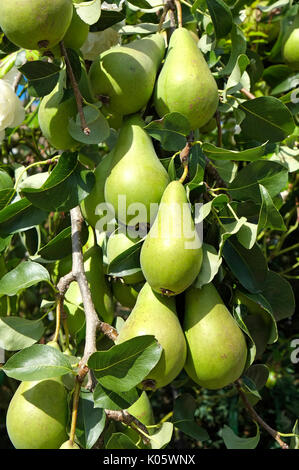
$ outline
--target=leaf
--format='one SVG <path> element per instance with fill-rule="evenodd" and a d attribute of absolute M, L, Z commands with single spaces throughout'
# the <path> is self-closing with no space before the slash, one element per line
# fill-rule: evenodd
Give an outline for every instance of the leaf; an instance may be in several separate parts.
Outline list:
<path fill-rule="evenodd" d="M 52 260 L 59 260 L 65 257 L 72 252 L 71 226 L 64 229 L 60 233 L 50 240 L 50 242 L 41 248 L 38 253 L 43 259 Z M 87 227 L 84 223 L 82 227 L 81 238 L 81 242 L 83 247 L 87 241 L 88 237 L 88 231 Z"/>
<path fill-rule="evenodd" d="M 26 348 L 32 345 L 38 341 L 43 334 L 44 330 L 43 324 L 41 320 L 30 320 L 14 316 L 7 317 L 0 317 L 0 347 L 8 351 L 15 351 Z"/>
<path fill-rule="evenodd" d="M 154 336 L 145 335 L 133 338 L 120 344 L 115 345 L 107 351 L 96 352 L 89 358 L 88 365 L 94 372 L 95 376 L 102 386 L 118 393 L 128 391 L 140 383 L 149 373 L 158 362 L 162 352 L 161 346 L 155 341 Z"/>
<path fill-rule="evenodd" d="M 242 30 L 234 23 L 232 27 L 231 34 L 231 53 L 228 62 L 223 69 L 223 70 L 218 73 L 219 76 L 223 76 L 230 75 L 235 65 L 240 54 L 245 54 L 247 48 L 247 44 L 246 39 Z"/>
<path fill-rule="evenodd" d="M 240 243 L 245 247 L 243 248 L 252 249 L 256 241 L 258 230 L 258 225 L 253 223 L 245 222 L 240 228 L 237 234 L 237 238 Z"/>
<path fill-rule="evenodd" d="M 28 82 L 28 91 L 29 95 L 38 97 L 42 97 L 50 93 L 55 87 L 59 79 L 60 67 L 53 63 L 46 62 L 37 60 L 38 61 L 32 61 L 26 62 L 23 66 L 19 68 L 20 72 L 27 78 Z"/>
<path fill-rule="evenodd" d="M 242 109 L 246 115 L 245 119 L 242 121 L 241 126 L 244 136 L 253 140 L 263 142 L 267 140 L 270 142 L 278 142 L 283 140 L 294 131 L 295 125 L 292 115 L 288 108 L 278 99 L 274 97 L 266 96 L 268 97 L 259 97 L 239 104 L 239 109 Z"/>
<path fill-rule="evenodd" d="M 229 192 L 233 199 L 242 200 L 251 200 L 258 203 L 261 203 L 261 196 L 259 188 L 260 183 L 266 188 L 270 196 L 273 197 L 277 195 L 287 184 L 288 180 L 288 173 L 286 169 L 277 163 L 263 160 L 250 163 L 240 171 L 238 173 L 236 177 L 229 186 Z"/>
<path fill-rule="evenodd" d="M 52 211 L 68 211 L 79 204 L 91 191 L 95 181 L 94 173 L 90 171 L 80 171 L 77 167 L 77 153 L 64 152 L 61 156 L 56 166 L 44 184 L 39 188 L 23 188 L 22 193 L 26 195 L 30 202 L 41 209 Z"/>
<path fill-rule="evenodd" d="M 218 272 L 222 262 L 222 258 L 218 256 L 216 249 L 211 245 L 203 243 L 202 248 L 203 252 L 203 256 L 202 267 L 198 276 L 195 282 L 195 287 L 200 288 L 204 285 L 210 283 Z"/>
<path fill-rule="evenodd" d="M 299 170 L 299 153 L 298 149 L 292 149 L 286 146 L 281 146 L 279 149 L 277 154 L 275 153 L 271 155 L 270 161 L 275 161 L 287 168 L 288 172 L 294 172 Z"/>
<path fill-rule="evenodd" d="M 269 374 L 269 370 L 267 366 L 263 364 L 253 364 L 248 368 L 246 372 L 246 376 L 250 378 L 254 383 L 255 385 L 257 390 L 259 390 L 263 388 L 267 381 Z"/>
<path fill-rule="evenodd" d="M 256 448 L 258 444 L 260 439 L 260 435 L 258 425 L 257 428 L 257 432 L 256 436 L 249 438 L 241 438 L 235 434 L 231 428 L 229 426 L 225 425 L 224 427 L 221 431 L 221 435 L 224 441 L 225 445 L 227 449 L 254 449 Z"/>
<path fill-rule="evenodd" d="M 107 268 L 107 274 L 111 276 L 120 277 L 128 276 L 129 275 L 134 274 L 141 271 L 139 258 L 140 256 L 140 251 L 143 241 L 144 240 L 140 240 L 140 241 L 124 251 L 119 255 L 111 261 Z"/>
<path fill-rule="evenodd" d="M 235 236 L 233 236 L 226 240 L 223 249 L 223 255 L 226 262 L 235 276 L 245 288 L 251 292 L 256 293 L 261 292 L 265 285 L 267 273 L 267 264 L 261 250 L 257 244 L 256 244 L 249 250 L 243 247 L 237 240 Z"/>
<path fill-rule="evenodd" d="M 89 1 L 83 1 L 80 3 L 74 3 L 74 6 L 79 17 L 86 23 L 90 25 L 92 25 L 96 23 L 99 19 L 101 15 L 101 0 L 91 0 Z"/>
<path fill-rule="evenodd" d="M 4 189 L 13 188 L 14 184 L 12 179 L 6 171 L 2 170 L 0 170 L 0 190 Z"/>
<path fill-rule="evenodd" d="M 258 233 L 265 229 L 270 228 L 277 230 L 285 231 L 286 229 L 283 218 L 279 211 L 276 208 L 272 200 L 272 199 L 267 190 L 263 185 L 259 185 L 260 192 L 262 200 L 262 203 L 259 216 L 258 229 Z"/>
<path fill-rule="evenodd" d="M 173 112 L 165 115 L 162 119 L 153 121 L 143 128 L 148 132 L 148 134 L 152 137 L 160 141 L 162 146 L 164 150 L 172 151 L 176 151 L 180 150 L 185 147 L 186 141 L 186 137 L 190 132 L 190 125 L 188 120 L 184 116 L 177 112 Z"/>
<path fill-rule="evenodd" d="M 129 408 L 138 398 L 138 394 L 136 388 L 133 389 L 126 392 L 118 393 L 111 390 L 106 389 L 99 384 L 98 383 L 93 393 L 94 399 L 94 406 L 97 408 L 101 408 L 113 410 L 121 410 Z"/>
<path fill-rule="evenodd" d="M 248 149 L 241 151 L 235 151 L 217 147 L 210 143 L 204 143 L 202 149 L 208 158 L 216 160 L 223 160 L 246 161 L 254 161 L 260 159 L 265 153 L 266 143 L 260 146 L 253 148 Z"/>
<path fill-rule="evenodd" d="M 108 441 L 105 448 L 108 449 L 138 449 L 138 448 L 128 436 L 122 433 L 118 432 L 117 433 L 113 433 Z"/>
<path fill-rule="evenodd" d="M 215 31 L 217 38 L 221 38 L 226 36 L 230 32 L 232 28 L 233 21 L 231 12 L 228 6 L 224 2 L 223 0 L 207 0 L 207 5 L 214 25 Z"/>
<path fill-rule="evenodd" d="M 98 439 L 103 431 L 105 426 L 106 419 L 106 415 L 103 409 L 95 408 L 93 400 L 93 394 L 89 392 L 81 391 L 80 396 L 78 408 L 78 416 L 76 430 L 76 434 L 81 445 L 83 447 L 86 449 L 91 449 Z"/>
<path fill-rule="evenodd" d="M 262 296 L 270 303 L 276 322 L 286 318 L 290 317 L 294 314 L 295 308 L 295 300 L 293 291 L 291 286 L 289 282 L 284 278 L 277 273 L 273 271 L 269 270 L 262 290 Z"/>
<path fill-rule="evenodd" d="M 8 376 L 21 381 L 29 381 L 40 380 L 64 375 L 73 372 L 69 358 L 61 352 L 50 346 L 38 344 L 35 344 L 18 352 L 8 359 L 8 360 L 2 368 L 6 374 Z"/>
<path fill-rule="evenodd" d="M 222 252 L 225 241 L 230 237 L 238 233 L 244 225 L 246 222 L 246 218 L 244 217 L 240 217 L 242 218 L 238 219 L 231 223 L 225 223 L 221 228 L 221 238 L 219 246 L 219 256 L 220 258 Z"/>
<path fill-rule="evenodd" d="M 90 131 L 90 132 L 87 136 L 82 129 L 81 119 L 79 114 L 77 114 L 76 119 L 71 118 L 69 122 L 68 129 L 71 136 L 76 140 L 85 144 L 98 144 L 103 142 L 109 137 L 110 133 L 110 128 L 107 120 L 101 112 L 93 106 L 85 106 L 83 109 L 84 117 L 85 115 L 86 124 Z"/>
<path fill-rule="evenodd" d="M 232 94 L 239 90 L 243 87 L 250 90 L 250 79 L 246 69 L 250 63 L 249 58 L 244 54 L 240 54 L 237 59 L 236 63 L 229 77 L 225 87 L 225 92 L 231 94 Z"/>
<path fill-rule="evenodd" d="M 0 210 L 4 208 L 13 198 L 15 194 L 15 189 L 13 188 L 7 188 L 5 189 L 1 189 L 0 192 Z"/>
<path fill-rule="evenodd" d="M 292 438 L 290 444 L 290 449 L 299 449 L 299 430 L 298 419 L 297 419 L 292 430 L 292 433 L 295 434 Z"/>
<path fill-rule="evenodd" d="M 171 440 L 173 432 L 173 423 L 169 422 L 164 422 L 158 432 L 157 432 L 151 436 L 151 448 L 154 449 L 161 449 L 166 447 L 166 446 Z"/>
<path fill-rule="evenodd" d="M 47 216 L 47 212 L 33 206 L 26 197 L 11 204 L 0 211 L 0 236 L 4 238 L 12 234 L 30 229 L 35 226 L 40 224 L 45 220 Z"/>
<path fill-rule="evenodd" d="M 130 0 L 129 3 L 137 7 L 144 9 L 151 9 L 154 7 L 145 0 Z"/>
<path fill-rule="evenodd" d="M 186 393 L 180 396 L 176 399 L 174 404 L 173 419 L 172 421 L 174 426 L 187 435 L 192 438 L 197 440 L 202 441 L 209 439 L 209 436 L 205 429 L 204 429 L 197 424 L 194 419 L 194 414 L 196 410 L 197 406 L 196 402 L 191 395 Z"/>
<path fill-rule="evenodd" d="M 31 286 L 43 281 L 50 281 L 49 272 L 41 265 L 37 263 L 30 261 L 23 261 L 15 268 L 3 276 L 0 281 L 0 295 L 5 295 L 12 296 L 18 294 L 21 290 L 26 289 Z"/>

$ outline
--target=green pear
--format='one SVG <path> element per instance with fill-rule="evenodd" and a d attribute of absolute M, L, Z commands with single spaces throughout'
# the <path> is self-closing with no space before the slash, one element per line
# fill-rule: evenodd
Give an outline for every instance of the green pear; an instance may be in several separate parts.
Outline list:
<path fill-rule="evenodd" d="M 80 448 L 75 442 L 71 442 L 69 439 L 68 441 L 66 441 L 61 445 L 59 449 L 72 449 L 70 450 L 76 449 L 80 449 Z"/>
<path fill-rule="evenodd" d="M 107 244 L 107 254 L 108 264 L 109 264 L 120 255 L 127 250 L 136 244 L 141 238 L 132 238 L 127 234 L 120 231 L 115 231 L 117 232 L 112 233 L 109 238 Z M 122 278 L 126 284 L 135 284 L 144 280 L 143 272 L 141 271 L 135 273 L 126 275 Z"/>
<path fill-rule="evenodd" d="M 165 386 L 174 380 L 183 368 L 186 357 L 186 344 L 183 332 L 177 316 L 175 303 L 175 299 L 162 296 L 154 292 L 148 283 L 145 283 L 139 294 L 134 308 L 120 331 L 120 332 L 115 344 L 119 344 L 134 337 L 145 335 L 153 335 L 163 348 L 162 354 L 158 363 L 152 370 L 146 378 L 142 385 L 144 389 L 156 389 Z"/>
<path fill-rule="evenodd" d="M 83 200 L 81 204 L 81 208 L 83 216 L 88 223 L 90 225 L 95 228 L 100 228 L 98 223 L 103 215 L 100 210 L 97 211 L 97 207 L 100 209 L 99 204 L 104 204 L 105 202 L 104 190 L 106 179 L 109 173 L 112 157 L 111 151 L 110 154 L 106 155 L 97 166 L 94 172 L 95 178 L 95 183 L 93 188 L 90 194 Z M 108 215 L 107 223 L 112 220 L 113 217 Z"/>
<path fill-rule="evenodd" d="M 193 222 L 184 187 L 179 181 L 172 181 L 167 187 L 162 197 L 158 213 L 153 225 L 150 230 L 141 249 L 140 260 L 142 271 L 147 281 L 156 292 L 168 295 L 176 295 L 182 292 L 193 283 L 200 270 L 202 262 L 202 244 Z"/>
<path fill-rule="evenodd" d="M 199 289 L 192 287 L 186 291 L 185 306 L 184 329 L 188 350 L 185 368 L 186 372 L 195 382 L 203 387 L 210 389 L 219 389 L 224 387 L 238 379 L 241 375 L 245 367 L 247 355 L 247 350 L 245 337 L 232 316 L 224 304 L 215 287 L 210 283 Z"/>
<path fill-rule="evenodd" d="M 112 283 L 112 288 L 113 294 L 117 301 L 123 306 L 131 309 L 135 306 L 139 291 L 136 287 L 136 285 L 129 285 L 124 282 L 120 279 L 114 279 Z M 138 286 L 140 285 L 139 283 Z"/>
<path fill-rule="evenodd" d="M 51 93 L 43 97 L 39 106 L 38 117 L 39 124 L 43 134 L 53 147 L 60 150 L 75 149 L 81 144 L 71 136 L 68 130 L 68 125 L 71 118 L 75 119 L 78 112 L 75 96 L 69 92 L 65 90 L 64 85 L 66 74 L 64 69 L 60 74 L 59 81 Z M 84 97 L 90 101 L 92 101 L 88 78 L 85 68 L 83 66 L 79 86 L 80 90 Z"/>
<path fill-rule="evenodd" d="M 105 184 L 105 201 L 113 205 L 117 220 L 124 224 L 129 225 L 134 217 L 135 213 L 139 211 L 139 207 L 131 206 L 132 211 L 128 215 L 128 209 L 131 204 L 142 204 L 139 215 L 138 222 L 142 224 L 149 223 L 157 212 L 157 206 L 169 181 L 169 176 L 156 154 L 150 137 L 143 128 L 145 124 L 137 114 L 124 119 L 124 123 L 121 129 L 115 146 L 113 150 L 113 156 L 110 171 Z M 120 210 L 123 205 L 125 210 Z"/>
<path fill-rule="evenodd" d="M 94 94 L 103 101 L 103 107 L 107 112 L 123 115 L 132 114 L 143 108 L 149 100 L 153 91 L 157 73 L 165 52 L 165 43 L 162 35 L 158 33 L 148 37 L 137 40 L 123 46 L 115 46 L 104 52 L 92 63 L 90 70 L 90 79 Z"/>
<path fill-rule="evenodd" d="M 299 71 L 299 46 L 298 48 L 299 40 L 299 13 L 287 30 L 283 39 L 282 52 L 283 58 L 286 64 L 295 71 Z"/>
<path fill-rule="evenodd" d="M 207 122 L 207 124 L 200 128 L 199 131 L 204 134 L 212 132 L 217 126 L 217 123 L 215 118 L 212 118 L 211 120 Z"/>
<path fill-rule="evenodd" d="M 71 22 L 73 11 L 73 5 L 71 0 L 53 0 L 49 1 L 41 0 L 1 0 L 0 23 L 1 28 L 10 41 L 22 48 L 34 50 L 37 49 L 49 49 L 59 43 L 63 38 Z"/>
<path fill-rule="evenodd" d="M 66 428 L 68 417 L 67 392 L 60 378 L 53 378 L 39 381 L 21 382 L 10 403 L 7 411 L 6 424 L 8 434 L 11 441 L 16 449 L 58 449 L 67 438 Z"/>
<path fill-rule="evenodd" d="M 143 391 L 137 401 L 130 406 L 126 411 L 132 415 L 136 418 L 143 424 L 146 426 L 154 425 L 154 417 L 152 407 L 149 399 L 147 393 Z M 135 443 L 140 440 L 140 434 L 132 428 L 122 423 L 116 423 L 116 430 L 125 434 Z M 148 434 L 151 434 L 150 429 Z"/>
<path fill-rule="evenodd" d="M 96 310 L 100 318 L 106 322 L 111 323 L 114 316 L 114 312 L 112 296 L 109 286 L 104 274 L 102 255 L 102 249 L 98 246 L 93 246 L 85 252 L 83 256 L 84 260 L 84 267 L 87 279 L 91 292 L 93 302 Z M 80 306 L 82 303 L 81 293 L 77 282 L 73 281 L 70 285 L 66 293 L 65 297 L 65 301 L 76 306 Z"/>
<path fill-rule="evenodd" d="M 258 357 L 262 355 L 266 348 L 271 335 L 272 326 L 272 322 L 270 314 L 252 300 L 247 297 L 244 293 L 238 290 L 236 292 L 235 299 L 242 304 L 247 307 L 248 315 L 243 319 L 255 344 L 256 348 L 256 356 Z"/>
<path fill-rule="evenodd" d="M 201 52 L 187 29 L 183 28 L 179 28 L 173 32 L 169 43 L 168 52 L 165 61 L 155 87 L 154 101 L 156 110 L 160 117 L 171 112 L 178 112 L 185 116 L 189 121 L 192 130 L 202 127 L 213 117 L 218 105 L 218 91 L 216 82 Z"/>
<path fill-rule="evenodd" d="M 65 37 L 64 35 L 63 40 L 65 47 L 75 49 L 75 50 L 80 49 L 86 40 L 88 35 L 89 29 L 89 25 L 82 20 L 77 13 L 75 7 L 73 7 L 73 13 L 71 22 L 69 27 L 66 32 Z M 75 3 L 79 3 L 77 0 Z"/>

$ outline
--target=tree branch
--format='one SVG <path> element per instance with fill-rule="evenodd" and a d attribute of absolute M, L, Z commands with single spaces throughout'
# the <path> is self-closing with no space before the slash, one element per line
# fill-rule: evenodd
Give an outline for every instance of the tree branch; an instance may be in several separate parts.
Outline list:
<path fill-rule="evenodd" d="M 105 409 L 106 416 L 110 419 L 111 419 L 118 422 L 122 422 L 127 425 L 131 426 L 133 424 L 132 428 L 138 432 L 141 436 L 143 440 L 146 445 L 149 445 L 150 441 L 144 434 L 148 434 L 148 432 L 146 426 L 142 424 L 139 420 L 125 410 L 116 411 L 114 410 L 109 410 Z M 142 432 L 139 431 L 141 430 Z"/>

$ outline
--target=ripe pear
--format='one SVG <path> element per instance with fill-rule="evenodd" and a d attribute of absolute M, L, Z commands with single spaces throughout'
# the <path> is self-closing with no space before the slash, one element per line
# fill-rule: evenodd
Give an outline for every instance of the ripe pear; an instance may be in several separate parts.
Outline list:
<path fill-rule="evenodd" d="M 59 449 L 69 449 L 73 450 L 74 449 L 80 449 L 80 448 L 75 442 L 71 442 L 69 439 L 68 441 L 64 442 L 60 447 Z"/>
<path fill-rule="evenodd" d="M 107 244 L 107 253 L 108 265 L 121 254 L 136 244 L 141 238 L 132 238 L 127 234 L 120 231 L 117 231 L 110 235 Z M 123 280 L 124 280 L 126 284 L 135 284 L 144 280 L 143 272 L 141 271 L 123 276 Z"/>
<path fill-rule="evenodd" d="M 8 434 L 11 441 L 16 449 L 58 449 L 67 438 L 66 428 L 68 417 L 67 392 L 60 378 L 53 378 L 39 381 L 21 382 L 10 403 L 7 411 L 6 424 Z"/>
<path fill-rule="evenodd" d="M 202 262 L 202 243 L 196 230 L 193 222 L 184 187 L 179 181 L 172 181 L 167 187 L 162 197 L 158 213 L 154 223 L 149 232 L 141 249 L 140 260 L 142 271 L 147 281 L 156 292 L 168 295 L 176 295 L 182 292 L 193 283 L 200 270 Z"/>
<path fill-rule="evenodd" d="M 132 415 L 136 418 L 143 424 L 146 426 L 154 425 L 154 419 L 152 407 L 149 399 L 147 393 L 143 391 L 137 401 L 130 406 L 126 411 Z M 135 443 L 139 440 L 140 436 L 136 431 L 129 426 L 124 425 L 123 423 L 117 423 L 116 430 L 125 434 Z M 151 434 L 150 429 L 148 434 Z"/>
<path fill-rule="evenodd" d="M 90 194 L 82 201 L 81 206 L 82 213 L 84 217 L 88 224 L 95 228 L 99 229 L 101 225 L 97 224 L 101 218 L 104 214 L 98 213 L 97 209 L 98 205 L 105 203 L 104 190 L 106 179 L 109 173 L 112 157 L 111 151 L 110 154 L 106 155 L 97 166 L 94 172 L 95 178 L 95 183 L 93 188 Z M 108 221 L 113 219 L 111 214 L 111 217 L 108 217 Z M 98 210 L 100 210 L 99 206 Z"/>
<path fill-rule="evenodd" d="M 299 46 L 298 48 L 299 40 L 299 13 L 293 22 L 287 30 L 283 39 L 282 52 L 283 57 L 286 64 L 295 71 L 299 71 Z"/>
<path fill-rule="evenodd" d="M 143 212 L 138 214 L 139 216 L 138 222 L 142 224 L 149 223 L 156 214 L 158 204 L 169 181 L 168 173 L 156 155 L 151 139 L 144 129 L 144 123 L 138 115 L 133 115 L 124 119 L 124 123 L 121 129 L 115 146 L 113 150 L 113 157 L 110 171 L 105 184 L 105 201 L 113 205 L 117 220 L 124 224 L 129 225 L 140 207 L 134 208 L 131 213 L 132 215 L 128 214 L 128 209 L 131 204 L 142 204 L 141 208 Z M 151 211 L 151 204 L 157 205 Z M 124 210 L 120 210 L 123 204 Z"/>
<path fill-rule="evenodd" d="M 117 301 L 123 306 L 131 309 L 135 306 L 139 291 L 136 287 L 136 285 L 129 285 L 124 282 L 120 279 L 114 279 L 112 283 L 112 288 L 113 294 Z M 140 285 L 139 283 L 138 286 Z"/>
<path fill-rule="evenodd" d="M 132 114 L 143 108 L 149 100 L 153 91 L 157 73 L 165 52 L 165 43 L 162 35 L 158 33 L 132 42 L 123 46 L 115 46 L 104 52 L 92 63 L 90 70 L 90 78 L 93 91 L 97 98 L 106 97 L 103 101 L 103 108 L 108 112 L 123 115 Z"/>
<path fill-rule="evenodd" d="M 80 145 L 70 134 L 68 130 L 68 125 L 71 118 L 75 119 L 78 112 L 75 97 L 64 90 L 65 71 L 62 71 L 58 82 L 54 89 L 47 95 L 42 98 L 39 108 L 38 115 L 39 124 L 43 134 L 53 147 L 60 150 L 75 149 Z M 81 78 L 79 84 L 80 91 L 87 100 L 92 101 L 87 74 L 85 68 L 82 68 Z"/>
<path fill-rule="evenodd" d="M 114 312 L 112 296 L 109 286 L 104 274 L 102 255 L 102 249 L 98 246 L 93 246 L 86 251 L 83 256 L 84 260 L 84 267 L 87 279 L 91 292 L 93 302 L 96 310 L 101 319 L 111 324 L 114 316 Z M 81 293 L 77 282 L 73 281 L 70 285 L 65 296 L 66 301 L 76 306 L 82 305 Z"/>
<path fill-rule="evenodd" d="M 248 315 L 243 319 L 255 344 L 256 348 L 256 356 L 258 357 L 262 355 L 266 348 L 268 342 L 270 338 L 272 326 L 272 321 L 270 315 L 265 310 L 252 300 L 248 298 L 245 294 L 238 290 L 235 296 L 236 300 L 247 307 Z"/>
<path fill-rule="evenodd" d="M 66 48 L 70 48 L 75 50 L 79 50 L 83 45 L 87 38 L 89 30 L 89 25 L 82 20 L 77 13 L 75 7 L 73 7 L 73 13 L 71 22 L 63 38 L 64 45 Z M 61 57 L 61 53 L 60 46 L 58 45 L 51 49 L 51 51 L 55 57 Z"/>
<path fill-rule="evenodd" d="M 22 48 L 34 50 L 37 49 L 49 49 L 59 43 L 63 38 L 71 22 L 73 11 L 73 5 L 71 0 L 53 0 L 49 1 L 41 0 L 1 0 L 0 23 L 1 28 L 10 41 Z"/>
<path fill-rule="evenodd" d="M 175 379 L 182 369 L 184 365 L 186 357 L 186 344 L 183 332 L 177 316 L 175 303 L 175 299 L 162 296 L 154 292 L 148 283 L 145 283 L 139 294 L 134 308 L 120 331 L 120 332 L 115 344 L 119 344 L 134 337 L 145 335 L 153 335 L 163 348 L 162 354 L 158 363 L 151 371 L 142 384 L 144 389 L 150 389 L 164 387 Z"/>
<path fill-rule="evenodd" d="M 173 32 L 169 43 L 168 52 L 165 61 L 155 87 L 154 100 L 156 110 L 161 118 L 167 113 L 174 112 L 178 112 L 185 116 L 189 121 L 192 130 L 202 127 L 213 117 L 218 105 L 218 91 L 216 82 L 201 52 L 187 29 L 183 28 L 179 28 Z"/>
<path fill-rule="evenodd" d="M 188 350 L 185 368 L 186 372 L 195 382 L 203 387 L 210 389 L 219 389 L 224 387 L 238 379 L 244 370 L 247 356 L 247 349 L 244 335 L 223 302 L 215 287 L 210 283 L 199 289 L 192 287 L 186 291 L 185 306 L 184 329 Z"/>

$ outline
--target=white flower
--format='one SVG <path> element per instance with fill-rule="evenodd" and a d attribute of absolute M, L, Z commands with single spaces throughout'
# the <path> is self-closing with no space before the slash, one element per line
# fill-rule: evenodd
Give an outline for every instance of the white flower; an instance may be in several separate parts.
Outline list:
<path fill-rule="evenodd" d="M 95 60 L 101 53 L 115 45 L 119 44 L 120 40 L 120 36 L 118 32 L 114 28 L 110 27 L 103 31 L 95 32 L 89 32 L 87 39 L 81 48 L 84 58 L 91 61 Z"/>
<path fill-rule="evenodd" d="M 5 129 L 9 127 L 12 128 L 17 126 L 21 124 L 25 117 L 25 111 L 20 101 L 16 95 L 12 85 L 13 79 L 15 75 L 15 70 L 11 70 L 3 79 L 0 79 L 0 142 L 4 139 L 5 133 Z"/>

